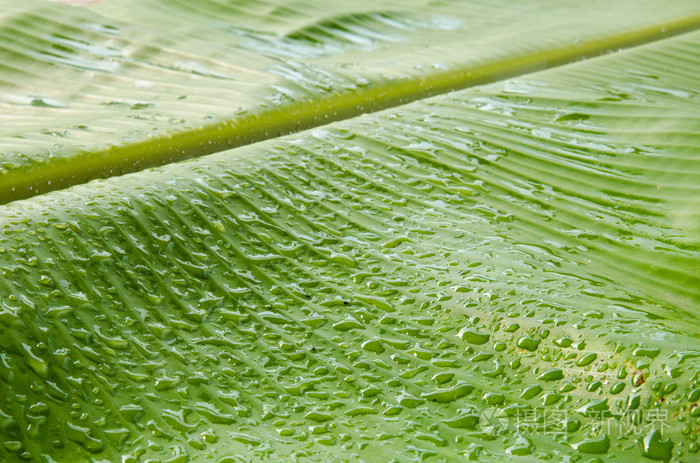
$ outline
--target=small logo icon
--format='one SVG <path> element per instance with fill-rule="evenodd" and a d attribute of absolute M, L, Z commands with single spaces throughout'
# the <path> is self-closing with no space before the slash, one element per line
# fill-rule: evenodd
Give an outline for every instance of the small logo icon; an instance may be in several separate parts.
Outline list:
<path fill-rule="evenodd" d="M 483 410 L 480 415 L 479 426 L 482 432 L 488 433 L 494 435 L 500 434 L 508 429 L 510 425 L 510 418 L 503 409 L 492 407 L 490 407 Z"/>

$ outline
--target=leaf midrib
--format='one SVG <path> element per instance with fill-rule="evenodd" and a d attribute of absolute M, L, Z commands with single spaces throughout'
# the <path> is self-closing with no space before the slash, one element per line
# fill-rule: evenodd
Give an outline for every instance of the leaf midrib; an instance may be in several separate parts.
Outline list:
<path fill-rule="evenodd" d="M 0 184 L 0 205 L 84 183 L 97 178 L 113 177 L 244 146 L 366 114 L 403 105 L 434 96 L 509 79 L 648 44 L 700 29 L 700 12 L 692 15 L 584 41 L 574 47 L 566 45 L 539 52 L 477 66 L 470 65 L 394 82 L 375 83 L 352 93 L 348 92 L 304 100 L 291 105 L 214 122 L 210 124 L 104 149 L 84 151 L 15 173 Z M 319 106 L 326 110 L 318 111 Z"/>

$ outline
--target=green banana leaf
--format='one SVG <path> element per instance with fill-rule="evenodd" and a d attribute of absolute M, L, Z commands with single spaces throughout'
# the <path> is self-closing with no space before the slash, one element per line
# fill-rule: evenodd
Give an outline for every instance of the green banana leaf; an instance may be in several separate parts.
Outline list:
<path fill-rule="evenodd" d="M 540 2 L 512 5 L 426 3 L 421 10 L 408 2 L 352 5 L 205 2 L 195 10 L 188 2 L 105 2 L 83 9 L 33 2 L 9 6 L 4 38 L 26 32 L 0 74 L 21 94 L 42 100 L 9 108 L 3 138 L 3 185 L 24 183 L 48 194 L 8 196 L 0 214 L 0 461 L 90 462 L 201 461 L 698 461 L 700 422 L 700 198 L 698 191 L 700 31 L 662 40 L 659 23 L 693 25 L 693 4 L 642 5 L 628 16 L 581 13 L 572 5 Z M 120 64 L 113 70 L 76 69 L 77 55 L 87 56 L 116 23 L 128 40 L 143 47 L 143 63 L 101 59 L 92 62 Z M 310 86 L 288 100 L 274 100 L 272 69 L 286 52 L 298 70 L 317 65 L 309 76 L 285 77 L 287 85 L 329 79 L 327 88 Z M 135 81 L 159 78 L 163 86 L 142 101 L 186 93 L 185 105 L 99 108 L 100 95 L 136 101 Z M 216 73 L 237 61 L 250 86 L 183 69 L 161 75 L 153 68 L 186 53 Z M 42 32 L 55 26 L 79 35 L 88 47 L 60 64 L 37 51 L 58 39 Z M 266 140 L 222 152 L 223 126 L 252 114 L 244 142 Z M 643 28 L 652 43 L 600 57 L 591 57 Z M 211 152 L 216 154 L 84 184 L 85 179 Z M 562 50 L 556 64 L 587 56 L 585 61 L 533 73 L 549 50 Z M 340 122 L 294 124 L 299 110 L 321 117 L 338 109 Z M 534 39 L 517 37 L 538 14 L 551 20 Z M 410 104 L 394 107 L 401 92 L 424 80 L 429 89 L 405 93 Z M 62 136 L 35 136 L 48 121 L 67 132 Z M 485 76 L 441 85 L 460 69 Z M 352 117 L 365 97 L 381 112 Z M 349 89 L 339 83 L 348 76 L 366 75 L 366 84 Z M 582 54 L 575 49 L 575 36 L 599 44 Z M 65 108 L 52 107 L 50 90 L 63 94 Z M 63 88 L 45 86 L 50 69 Z M 483 84 L 424 99 L 427 93 Z M 76 170 L 73 179 L 64 181 L 61 166 Z M 434 59 L 446 60 L 446 68 L 428 68 Z M 133 168 L 131 152 L 147 158 Z M 442 26 L 422 29 L 415 20 Z M 81 132 L 70 124 L 91 121 Z M 236 106 L 255 108 L 235 116 Z M 381 36 L 369 45 L 358 38 Z M 312 125 L 312 130 L 276 136 Z M 195 148 L 209 138 L 213 148 Z"/>
<path fill-rule="evenodd" d="M 0 80 L 0 144 L 0 204 L 63 187 L 242 145 L 450 90 L 487 82 L 588 57 L 692 29 L 700 22 L 700 11 L 695 0 L 679 0 L 660 8 L 657 1 L 589 2 L 582 14 L 580 4 L 548 0 L 523 3 L 507 1 L 370 1 L 336 2 L 300 0 L 242 2 L 227 0 L 180 2 L 169 0 L 107 0 L 83 9 L 37 0 L 18 1 L 0 1 L 2 72 Z"/>

